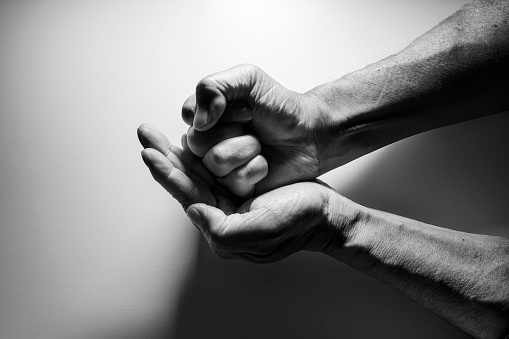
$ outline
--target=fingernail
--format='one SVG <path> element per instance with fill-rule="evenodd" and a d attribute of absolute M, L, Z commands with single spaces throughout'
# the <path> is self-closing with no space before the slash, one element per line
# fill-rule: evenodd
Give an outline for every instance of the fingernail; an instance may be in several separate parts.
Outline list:
<path fill-rule="evenodd" d="M 207 123 L 208 119 L 208 115 L 206 110 L 204 109 L 198 109 L 194 119 L 193 125 L 195 128 L 199 128 L 203 126 Z"/>
<path fill-rule="evenodd" d="M 201 227 L 204 225 L 204 220 L 200 213 L 194 208 L 188 208 L 186 212 L 187 215 L 190 219 L 196 226 Z"/>

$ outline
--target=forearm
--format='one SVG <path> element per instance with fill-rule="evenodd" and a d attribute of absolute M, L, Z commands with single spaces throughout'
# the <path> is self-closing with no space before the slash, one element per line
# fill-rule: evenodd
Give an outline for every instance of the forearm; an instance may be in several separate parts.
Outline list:
<path fill-rule="evenodd" d="M 509 240 L 505 238 L 465 233 L 437 227 L 387 213 L 365 208 L 336 195 L 329 202 L 329 222 L 333 231 L 330 239 L 341 239 L 337 243 L 331 241 L 325 253 L 389 285 L 474 337 L 485 338 L 499 338 L 509 334 Z"/>
<path fill-rule="evenodd" d="M 346 163 L 358 157 L 403 138 L 428 130 L 482 116 L 509 110 L 509 12 L 509 1 L 485 1 L 469 4 L 400 52 L 365 68 L 345 76 L 333 82 L 318 87 L 305 94 L 318 98 L 321 114 L 316 132 L 322 173 Z"/>

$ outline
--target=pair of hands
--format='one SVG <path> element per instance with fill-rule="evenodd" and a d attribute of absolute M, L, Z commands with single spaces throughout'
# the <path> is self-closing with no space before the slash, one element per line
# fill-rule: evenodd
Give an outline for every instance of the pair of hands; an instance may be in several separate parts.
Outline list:
<path fill-rule="evenodd" d="M 255 66 L 243 65 L 205 78 L 199 82 L 196 91 L 183 105 L 182 116 L 185 122 L 191 126 L 182 139 L 182 149 L 172 144 L 164 135 L 151 126 L 143 125 L 138 129 L 139 139 L 143 146 L 142 157 L 155 179 L 182 205 L 191 221 L 202 231 L 214 252 L 224 258 L 240 258 L 251 261 L 262 262 L 276 261 L 300 250 L 326 251 L 331 235 L 329 201 L 335 192 L 319 181 L 309 182 L 320 174 L 320 153 L 315 132 L 320 129 L 318 105 L 312 97 L 287 90 Z"/>

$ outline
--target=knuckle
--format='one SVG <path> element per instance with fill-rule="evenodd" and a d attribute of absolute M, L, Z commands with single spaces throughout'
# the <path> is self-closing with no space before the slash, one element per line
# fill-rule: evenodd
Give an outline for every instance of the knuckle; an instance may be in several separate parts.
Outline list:
<path fill-rule="evenodd" d="M 268 170 L 268 165 L 267 161 L 264 156 L 259 155 L 257 158 L 257 163 L 258 175 L 262 178 L 266 177 L 268 174 L 269 168 Z"/>
<path fill-rule="evenodd" d="M 213 87 L 218 83 L 212 75 L 209 75 L 200 80 L 197 84 L 196 87 L 197 92 L 201 91 L 201 90 Z"/>
<path fill-rule="evenodd" d="M 264 178 L 268 173 L 268 167 L 265 159 L 261 156 L 257 156 L 245 166 L 233 172 L 231 179 L 234 183 L 239 184 L 256 184 L 260 180 Z"/>
<path fill-rule="evenodd" d="M 246 166 L 232 173 L 232 181 L 236 184 L 242 184 L 248 182 L 251 175 L 252 171 L 249 167 L 250 166 Z"/>
<path fill-rule="evenodd" d="M 246 78 L 247 77 L 251 81 L 258 79 L 263 72 L 258 66 L 251 64 L 243 64 L 241 67 L 242 72 Z"/>
<path fill-rule="evenodd" d="M 257 66 L 253 64 L 249 63 L 244 63 L 238 66 L 248 73 L 255 75 L 256 74 L 262 70 Z"/>
<path fill-rule="evenodd" d="M 228 156 L 228 155 L 223 152 L 221 152 L 221 150 L 217 148 L 216 148 L 211 151 L 211 160 L 214 165 L 219 168 L 222 168 L 227 162 L 229 157 Z"/>
<path fill-rule="evenodd" d="M 258 138 L 250 134 L 249 134 L 245 136 L 245 141 L 246 145 L 250 148 L 250 153 L 252 153 L 254 157 L 254 155 L 258 155 L 261 151 L 261 144 Z"/>
<path fill-rule="evenodd" d="M 223 173 L 228 170 L 228 166 L 230 162 L 231 157 L 229 153 L 224 151 L 221 147 L 213 147 L 205 156 L 205 161 L 208 166 L 210 170 L 214 171 L 218 175 L 225 174 L 227 173 Z"/>

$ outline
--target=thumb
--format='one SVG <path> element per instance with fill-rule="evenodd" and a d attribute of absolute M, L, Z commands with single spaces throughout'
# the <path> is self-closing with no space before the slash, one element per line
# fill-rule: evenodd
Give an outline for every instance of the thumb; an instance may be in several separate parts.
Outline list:
<path fill-rule="evenodd" d="M 193 123 L 193 127 L 199 131 L 204 131 L 213 127 L 225 111 L 228 102 L 235 100 L 241 100 L 250 102 L 254 95 L 254 88 L 264 90 L 259 86 L 262 82 L 264 87 L 269 87 L 273 84 L 261 69 L 252 65 L 239 65 L 228 70 L 210 75 L 201 80 L 196 87 L 196 110 Z M 246 114 L 241 109 L 238 114 Z"/>
<path fill-rule="evenodd" d="M 238 237 L 235 233 L 228 232 L 231 228 L 227 227 L 232 221 L 236 224 L 241 224 L 242 217 L 240 215 L 236 214 L 228 216 L 219 209 L 213 207 L 205 204 L 194 204 L 189 207 L 186 212 L 191 221 L 198 227 L 205 237 L 212 251 L 221 258 L 228 259 L 232 259 L 237 257 L 237 253 L 241 251 L 240 244 Z"/>
<path fill-rule="evenodd" d="M 197 203 L 192 205 L 187 208 L 186 213 L 190 220 L 206 235 L 216 231 L 222 227 L 225 223 L 227 216 L 224 212 L 219 209 L 209 205 L 201 203 Z"/>
<path fill-rule="evenodd" d="M 229 259 L 236 257 L 236 253 L 240 253 L 251 248 L 253 243 L 259 243 L 260 237 L 264 238 L 264 232 L 257 232 L 253 222 L 257 218 L 251 218 L 246 214 L 242 214 L 236 213 L 227 215 L 219 209 L 202 203 L 192 205 L 187 209 L 186 213 L 196 227 L 198 227 L 205 237 L 212 251 L 222 258 Z"/>

